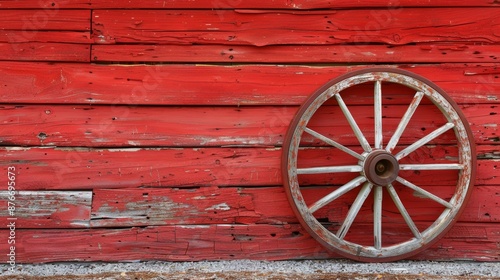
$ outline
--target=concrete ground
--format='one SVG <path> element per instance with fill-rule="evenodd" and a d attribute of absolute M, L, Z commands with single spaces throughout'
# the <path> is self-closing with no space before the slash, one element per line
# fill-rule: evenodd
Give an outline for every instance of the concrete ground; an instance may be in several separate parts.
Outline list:
<path fill-rule="evenodd" d="M 97 279 L 101 280 L 120 279 L 210 279 L 214 280 L 219 279 L 328 279 L 500 279 L 500 262 L 438 262 L 416 261 L 403 261 L 391 263 L 374 264 L 358 263 L 347 260 L 334 260 L 274 261 L 257 261 L 239 260 L 237 261 L 186 262 L 147 262 L 125 263 L 63 263 L 32 265 L 15 265 L 14 272 L 10 271 L 10 266 L 5 264 L 0 265 L 0 280 L 21 279 Z"/>

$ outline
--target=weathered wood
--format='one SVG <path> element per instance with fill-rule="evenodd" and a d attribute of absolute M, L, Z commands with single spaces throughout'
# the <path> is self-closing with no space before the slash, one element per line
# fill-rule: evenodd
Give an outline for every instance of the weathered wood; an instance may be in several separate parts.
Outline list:
<path fill-rule="evenodd" d="M 221 13 L 226 9 L 261 9 L 265 8 L 270 9 L 316 9 L 339 8 L 357 8 L 361 5 L 355 1 L 344 0 L 331 2 L 326 0 L 318 1 L 296 0 L 292 2 L 284 0 L 275 1 L 245 0 L 247 1 L 235 0 L 171 0 L 167 1 L 159 0 L 142 0 L 122 1 L 118 2 L 111 0 L 68 0 L 59 2 L 43 0 L 38 1 L 28 0 L 17 0 L 15 1 L 3 0 L 0 3 L 0 9 L 24 9 L 28 8 L 33 9 L 76 9 L 130 8 L 171 9 L 189 9 L 195 7 L 199 9 L 222 9 Z M 495 7 L 499 4 L 491 0 L 465 0 L 457 2 L 452 0 L 435 0 L 430 2 L 422 0 L 370 0 L 362 2 L 364 8 L 372 7 L 387 8 L 387 10 L 396 9 L 403 7 L 441 7 L 445 6 L 464 7 Z"/>
<path fill-rule="evenodd" d="M 51 61 L 84 62 L 89 62 L 90 58 L 90 45 L 71 44 L 51 43 L 26 43 L 12 44 L 0 43 L 0 60 L 27 61 Z"/>
<path fill-rule="evenodd" d="M 242 8 L 251 9 L 318 9 L 339 8 L 358 8 L 361 4 L 356 1 L 343 0 L 331 1 L 325 0 L 317 1 L 297 0 L 291 1 L 281 0 L 277 1 L 241 0 L 197 0 L 193 1 L 179 0 L 162 1 L 158 0 L 149 0 L 143 1 L 139 0 L 135 0 L 117 3 L 110 0 L 91 0 L 92 8 L 144 8 L 161 9 L 170 8 L 168 9 L 190 8 L 195 7 L 209 9 L 244 9 Z M 362 8 L 375 7 L 386 8 L 390 11 L 401 7 L 441 7 L 446 6 L 465 7 L 469 6 L 472 7 L 487 6 L 494 7 L 499 5 L 495 1 L 489 0 L 466 0 L 458 2 L 451 0 L 435 0 L 430 2 L 422 0 L 370 0 L 368 1 L 363 1 Z"/>
<path fill-rule="evenodd" d="M 283 188 L 283 186 L 259 188 L 233 188 L 205 187 L 190 189 L 166 188 L 162 189 L 152 188 L 128 189 L 95 189 L 92 208 L 91 227 L 119 227 L 203 224 L 276 224 L 299 223 L 291 209 Z M 471 198 L 459 220 L 463 222 L 489 222 L 498 223 L 500 219 L 500 207 L 496 201 L 500 198 L 498 186 L 479 186 L 474 188 Z M 412 215 L 414 222 L 435 221 L 435 216 L 443 211 L 443 207 L 434 204 L 412 192 L 401 189 L 398 192 L 407 209 Z M 338 222 L 343 220 L 349 208 L 357 193 L 353 192 L 340 198 L 316 213 L 316 217 Z M 397 209 L 391 204 L 387 194 L 384 212 L 384 223 L 403 223 Z M 331 192 L 332 188 L 311 187 L 303 190 L 306 201 L 314 202 Z M 372 218 L 372 206 L 368 199 L 356 222 L 370 222 Z M 454 192 L 446 186 L 437 186 L 427 189 L 442 198 L 446 198 Z"/>
<path fill-rule="evenodd" d="M 321 67 L 299 66 L 252 65 L 244 66 L 165 65 L 150 66 L 59 64 L 4 62 L 0 71 L 0 99 L 12 103 L 36 103 L 123 104 L 154 104 L 185 105 L 189 104 L 206 105 L 299 105 L 318 88 L 332 79 L 349 71 L 371 66 L 327 66 Z M 499 64 L 471 65 L 453 64 L 441 65 L 404 65 L 398 66 L 429 78 L 448 93 L 457 103 L 496 103 L 500 102 Z"/>
<path fill-rule="evenodd" d="M 89 227 L 119 227 L 184 224 L 251 223 L 268 223 L 272 224 L 297 223 L 296 219 L 290 208 L 282 187 L 258 188 L 228 188 L 206 187 L 193 189 L 158 189 L 154 188 L 128 189 L 110 189 L 94 190 L 94 199 L 91 192 L 76 192 L 38 191 L 34 192 L 22 191 L 16 194 L 16 208 L 15 215 L 17 228 L 48 228 Z M 499 196 L 498 187 L 476 187 L 465 211 L 459 220 L 463 222 L 499 222 L 500 209 L 495 197 Z M 406 196 L 404 198 L 407 209 L 418 209 L 414 219 L 420 221 L 427 219 L 435 211 L 442 211 L 441 207 L 430 204 L 423 204 L 421 198 Z M 322 217 L 334 218 L 346 213 L 352 200 L 352 195 L 348 195 L 318 213 Z M 330 190 L 323 188 L 310 188 L 303 191 L 307 200 L 316 200 L 327 194 Z M 1 221 L 7 222 L 6 192 L 1 192 L 0 197 L 4 198 L 2 203 L 4 211 L 0 212 Z M 368 221 L 370 213 L 360 215 L 361 221 Z M 443 187 L 435 187 L 432 192 L 439 195 Z M 384 216 L 397 215 L 389 208 Z M 90 222 L 90 201 L 92 201 L 92 218 Z"/>
<path fill-rule="evenodd" d="M 119 188 L 145 186 L 159 187 L 164 186 L 206 186 L 215 185 L 224 186 L 231 185 L 252 186 L 280 184 L 281 179 L 280 166 L 280 149 L 255 149 L 233 148 L 198 149 L 110 149 L 100 150 L 44 148 L 3 148 L 0 165 L 4 168 L 13 164 L 19 172 L 17 179 L 22 190 L 69 189 L 78 189 Z"/>
<path fill-rule="evenodd" d="M 3 10 L 0 19 L 1 32 L 0 33 L 0 60 L 25 61 L 51 61 L 74 62 L 88 62 L 90 58 L 90 11 L 83 10 L 79 11 L 73 10 L 60 10 L 59 5 L 52 1 L 48 2 L 36 1 L 37 5 L 35 10 Z M 23 6 L 25 4 L 29 4 L 24 1 L 1 1 L 0 8 L 6 5 L 13 8 L 11 4 Z M 47 10 L 46 6 L 53 7 Z M 32 6 L 35 1 L 31 1 Z"/>
<path fill-rule="evenodd" d="M 174 107 L 95 106 L 90 105 L 70 106 L 54 106 L 48 105 L 20 106 L 0 106 L 4 114 L 0 114 L 0 122 L 8 124 L 2 131 L 0 143 L 13 146 L 41 145 L 52 146 L 99 146 L 103 147 L 130 146 L 162 147 L 175 146 L 181 147 L 238 145 L 239 146 L 275 146 L 283 142 L 283 136 L 290 121 L 297 108 L 291 107 Z M 39 120 L 33 127 L 33 119 Z"/>
<path fill-rule="evenodd" d="M 303 46 L 268 46 L 264 47 L 229 45 L 92 45 L 92 61 L 99 62 L 173 62 L 236 63 L 250 63 L 254 62 L 265 63 L 398 63 L 477 63 L 498 62 L 498 53 L 500 46 L 496 45 L 473 45 L 444 43 L 446 44 L 426 44 L 397 46 L 377 45 Z"/>
<path fill-rule="evenodd" d="M 69 10 L 47 9 L 25 10 L 11 10 L 7 9 L 2 11 L 2 17 L 0 17 L 0 25 L 3 31 L 20 31 L 29 36 L 33 33 L 43 31 L 53 31 L 57 30 L 64 31 L 90 31 L 90 22 L 91 10 Z"/>
<path fill-rule="evenodd" d="M 15 209 L 12 216 L 7 212 L 8 208 L 9 194 L 7 191 L 0 191 L 0 223 L 6 225 L 10 222 L 9 218 L 15 218 L 16 228 L 85 228 L 90 226 L 90 220 L 92 197 L 92 191 L 19 191 L 15 193 L 15 200 L 10 202 L 15 203 Z M 22 185 L 17 187 L 22 190 Z"/>
<path fill-rule="evenodd" d="M 76 44 L 86 44 L 90 45 L 92 43 L 91 38 L 90 31 L 47 31 L 39 32 L 15 31 L 4 31 L 0 30 L 0 42 L 4 43 L 8 43 L 12 49 L 17 50 L 23 46 L 23 43 L 53 43 Z"/>
<path fill-rule="evenodd" d="M 34 0 L 17 0 L 13 1 L 9 0 L 0 0 L 0 9 L 13 9 L 11 8 L 18 9 L 43 9 L 52 12 L 55 10 L 71 8 L 91 8 L 91 0 L 66 0 L 62 1 L 42 0 L 32 1 Z"/>
<path fill-rule="evenodd" d="M 320 86 L 346 72 L 381 64 L 406 69 L 428 78 L 447 91 L 463 110 L 473 132 L 478 161 L 477 176 L 470 200 L 458 223 L 445 238 L 413 259 L 467 259 L 498 262 L 500 236 L 498 122 L 500 95 L 499 71 L 500 11 L 499 1 L 485 0 L 424 0 L 368 0 L 363 2 L 343 0 L 297 1 L 216 0 L 128 1 L 93 0 L 45 1 L 0 1 L 0 125 L 0 171 L 16 166 L 16 262 L 84 261 L 262 259 L 267 260 L 339 257 L 326 251 L 300 227 L 282 188 L 281 161 L 283 137 L 298 107 Z M 356 139 L 335 106 L 324 106 L 308 126 L 360 152 Z M 363 85 L 342 94 L 369 142 L 373 141 L 373 86 Z M 299 167 L 357 164 L 357 160 L 306 135 L 303 145 L 319 147 L 298 152 Z M 384 83 L 383 117 L 384 143 L 398 123 L 414 92 Z M 443 207 L 397 183 L 393 184 L 420 230 L 434 221 Z M 448 200 L 459 171 L 401 171 L 399 175 Z M 356 174 L 299 175 L 305 201 L 313 203 Z M 439 126 L 438 112 L 424 100 L 400 140 L 398 150 Z M 441 163 L 457 157 L 457 148 L 432 143 L 454 143 L 449 132 L 402 160 L 406 163 Z M 384 191 L 384 242 L 395 242 L 412 235 Z M 352 228 L 356 233 L 347 237 L 372 245 L 373 198 L 370 194 Z M 351 206 L 357 193 L 356 189 L 314 214 L 335 228 Z M 5 189 L 0 191 L 0 224 L 10 222 Z M 0 229 L 0 239 L 6 240 L 12 231 L 6 228 Z M 8 242 L 0 242 L 0 251 L 10 251 Z M 0 262 L 7 260 L 7 254 L 0 254 Z"/>
<path fill-rule="evenodd" d="M 113 229 L 75 230 L 16 230 L 16 262 L 22 263 L 66 261 L 114 261 L 159 260 L 182 261 L 233 259 L 277 260 L 286 259 L 320 259 L 339 256 L 327 252 L 302 229 L 297 224 L 277 225 L 198 225 Z M 494 223 L 458 223 L 451 231 L 434 246 L 417 255 L 413 259 L 447 260 L 460 256 L 464 259 L 487 261 L 498 261 L 499 225 Z M 8 230 L 0 230 L 0 238 L 7 240 Z M 8 244 L 4 241 L 0 246 L 0 250 L 7 252 Z M 7 254 L 1 254 L 0 261 L 6 263 Z"/>
<path fill-rule="evenodd" d="M 18 146 L 112 147 L 128 147 L 132 146 L 161 147 L 225 146 L 229 145 L 246 146 L 281 146 L 284 136 L 293 117 L 298 109 L 297 107 L 190 107 L 149 107 L 77 105 L 73 106 L 51 105 L 0 105 L 0 121 L 3 125 L 0 140 L 1 145 Z M 327 106 L 319 110 L 308 126 L 326 136 L 341 142 L 345 145 L 359 145 L 358 140 L 352 136 L 352 129 L 337 106 Z M 474 141 L 479 144 L 494 144 L 498 142 L 499 128 L 490 116 L 500 114 L 500 107 L 484 104 L 464 108 L 464 113 L 474 133 Z M 434 105 L 422 104 L 413 117 L 399 143 L 403 145 L 414 143 L 446 122 L 441 113 Z M 385 138 L 387 142 L 396 129 L 410 101 L 402 100 L 402 105 L 388 105 L 383 109 Z M 369 142 L 373 144 L 373 112 L 371 106 L 351 106 L 351 111 Z M 433 143 L 450 143 L 457 140 L 451 132 L 436 139 Z M 313 138 L 305 135 L 305 145 L 309 145 Z M 345 101 L 355 100 L 357 96 L 346 96 Z"/>
<path fill-rule="evenodd" d="M 208 259 L 286 259 L 294 255 L 298 258 L 310 256 L 317 252 L 319 256 L 326 256 L 317 243 L 303 232 L 298 225 L 275 226 L 271 225 L 254 225 L 250 226 L 238 225 L 189 225 L 179 226 L 91 230 L 44 230 L 30 231 L 20 230 L 16 231 L 16 262 L 22 263 L 31 262 L 47 262 L 61 260 L 90 261 L 107 260 L 105 261 L 161 260 L 190 261 Z M 0 238 L 5 239 L 7 231 L 1 229 Z M 6 241 L 0 245 L 0 250 L 6 251 Z M 0 261 L 5 262 L 6 254 L 1 254 Z"/>
<path fill-rule="evenodd" d="M 4 169 L 13 164 L 20 173 L 17 179 L 23 190 L 73 190 L 109 188 L 126 188 L 143 186 L 160 187 L 225 186 L 270 186 L 281 185 L 281 150 L 277 148 L 220 148 L 144 149 L 136 148 L 120 149 L 49 148 L 0 148 L 0 166 Z M 499 158 L 479 160 L 475 185 L 500 185 L 500 177 L 496 175 L 498 171 Z M 337 164 L 345 164 L 341 157 L 339 161 L 333 156 L 342 152 L 331 153 L 327 150 L 314 150 L 304 154 L 301 152 L 299 162 L 311 162 L 310 166 L 328 166 L 334 158 Z M 410 181 L 416 176 L 425 180 L 428 185 L 456 184 L 456 176 L 453 172 L 425 171 L 426 177 L 411 173 L 407 175 Z M 334 180 L 331 175 L 305 176 L 300 178 L 303 185 L 331 185 L 353 177 L 353 174 L 339 174 Z M 422 158 L 428 158 L 434 149 L 427 149 L 414 154 L 416 163 Z M 446 158 L 453 155 L 442 150 L 430 157 L 430 160 L 437 160 L 441 157 Z M 433 179 L 439 175 L 439 182 Z"/>
<path fill-rule="evenodd" d="M 135 226 L 188 224 L 241 224 L 260 223 L 281 224 L 291 222 L 297 222 L 289 205 L 282 187 L 264 188 L 230 188 L 204 187 L 193 189 L 178 189 L 174 188 L 162 189 L 145 188 L 141 189 L 122 189 L 114 190 L 110 189 L 94 190 L 94 198 L 91 223 L 91 227 L 124 227 Z"/>
<path fill-rule="evenodd" d="M 414 43 L 452 41 L 457 42 L 500 43 L 500 35 L 495 32 L 500 22 L 500 8 L 437 8 L 432 10 L 433 16 L 429 17 L 429 9 L 406 8 L 393 10 L 387 14 L 380 15 L 369 9 L 304 11 L 240 10 L 227 10 L 222 15 L 217 11 L 175 10 L 96 10 L 93 14 L 92 26 L 96 44 L 130 43 L 187 44 L 227 44 L 260 46 L 290 44 L 312 44 L 379 43 L 398 45 Z"/>

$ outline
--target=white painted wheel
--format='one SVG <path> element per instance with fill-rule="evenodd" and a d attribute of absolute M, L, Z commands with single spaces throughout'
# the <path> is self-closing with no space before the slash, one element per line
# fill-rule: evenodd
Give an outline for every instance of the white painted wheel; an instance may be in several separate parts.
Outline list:
<path fill-rule="evenodd" d="M 385 69 L 367 69 L 346 74 L 331 81 L 312 95 L 299 110 L 291 124 L 284 143 L 282 165 L 285 188 L 291 205 L 299 220 L 312 236 L 327 248 L 349 258 L 361 261 L 391 261 L 409 257 L 425 249 L 441 238 L 452 226 L 465 206 L 472 188 L 475 171 L 475 154 L 472 134 L 467 122 L 459 108 L 446 93 L 428 80 L 410 72 L 389 68 Z M 438 156 L 432 151 L 439 151 L 444 156 Z M 429 123 L 428 114 L 432 115 Z"/>

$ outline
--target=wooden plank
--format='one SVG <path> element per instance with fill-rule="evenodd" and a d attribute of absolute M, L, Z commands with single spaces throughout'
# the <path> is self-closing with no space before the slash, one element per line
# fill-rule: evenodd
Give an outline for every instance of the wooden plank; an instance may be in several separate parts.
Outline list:
<path fill-rule="evenodd" d="M 281 171 L 281 150 L 273 148 L 235 148 L 131 149 L 31 148 L 1 148 L 0 153 L 0 166 L 4 171 L 9 166 L 15 166 L 20 173 L 17 179 L 23 190 L 84 190 L 106 188 L 132 188 L 141 186 L 162 187 L 235 186 L 274 186 L 282 184 Z M 497 176 L 500 159 L 485 159 L 478 162 L 476 184 L 485 186 L 500 185 L 500 177 Z M 437 171 L 432 172 L 428 171 L 426 177 L 411 173 L 406 175 L 408 180 L 419 178 L 429 185 L 443 185 L 456 184 L 456 174 L 452 172 L 445 173 Z M 324 175 L 310 177 L 306 176 L 300 177 L 302 185 L 333 185 L 352 179 L 353 174 L 340 174 L 335 177 Z M 315 150 L 307 154 L 300 154 L 300 162 L 304 156 L 306 162 L 311 160 L 320 166 L 331 161 L 331 154 L 324 150 Z M 423 154 L 417 153 L 416 160 L 429 157 L 424 154 L 433 151 L 430 149 Z M 441 151 L 435 157 L 447 158 L 448 154 Z M 439 182 L 433 180 L 436 176 L 440 178 Z M 341 165 L 343 161 L 335 161 Z"/>
<path fill-rule="evenodd" d="M 8 0 L 0 0 L 0 9 L 43 9 L 48 11 L 46 12 L 52 12 L 56 11 L 60 9 L 79 8 L 90 8 L 91 2 L 90 0 L 67 0 L 63 1 L 41 0 L 36 1 L 30 0 L 14 0 L 16 1 Z"/>
<path fill-rule="evenodd" d="M 459 42 L 500 43 L 499 35 L 495 31 L 500 22 L 500 8 L 436 8 L 432 10 L 433 16 L 429 18 L 430 9 L 407 8 L 392 10 L 389 14 L 382 16 L 369 9 L 305 11 L 239 10 L 228 10 L 222 15 L 217 11 L 177 10 L 97 10 L 93 12 L 92 26 L 96 44 L 128 43 L 177 44 L 221 44 L 261 46 L 291 44 L 342 44 L 381 43 L 393 45 L 428 42 Z"/>
<path fill-rule="evenodd" d="M 446 44 L 429 44 L 394 46 L 377 45 L 299 46 L 290 45 L 284 46 L 267 46 L 263 47 L 231 45 L 104 45 L 92 45 L 92 60 L 96 62 L 181 62 L 226 63 L 250 63 L 254 62 L 265 63 L 387 63 L 476 63 L 497 62 L 500 45 L 478 45 Z"/>
<path fill-rule="evenodd" d="M 354 1 L 342 0 L 333 2 L 325 0 L 319 1 L 296 0 L 292 2 L 284 0 L 265 1 L 253 0 L 242 1 L 238 0 L 174 0 L 167 1 L 159 0 L 135 0 L 122 2 L 118 2 L 110 0 L 69 0 L 57 2 L 45 0 L 36 1 L 28 0 L 17 0 L 15 1 L 3 0 L 0 3 L 0 9 L 79 9 L 126 8 L 172 9 L 188 9 L 192 8 L 203 9 L 233 9 L 237 8 L 254 9 L 317 9 L 340 8 L 358 8 L 360 4 Z M 397 9 L 403 7 L 441 7 L 445 6 L 466 7 L 494 7 L 498 5 L 496 2 L 489 0 L 465 0 L 458 2 L 451 0 L 437 0 L 430 2 L 422 0 L 371 0 L 363 2 L 363 7 L 378 7 L 390 9 Z"/>
<path fill-rule="evenodd" d="M 240 224 L 261 223 L 280 224 L 297 222 L 289 205 L 282 187 L 262 188 L 221 188 L 213 186 L 191 189 L 166 188 L 158 189 L 151 188 L 131 189 L 104 189 L 94 190 L 94 200 L 92 206 L 92 227 L 123 227 L 136 226 L 190 224 Z"/>
<path fill-rule="evenodd" d="M 0 143 L 11 146 L 116 147 L 144 146 L 149 147 L 162 147 L 225 146 L 229 145 L 244 146 L 281 146 L 291 121 L 299 108 L 287 107 L 256 106 L 235 108 L 231 107 L 150 107 L 77 105 L 73 106 L 51 105 L 0 105 L 0 121 L 3 125 Z M 310 122 L 308 127 L 345 145 L 359 145 L 359 141 L 353 136 L 351 127 L 337 106 L 327 106 L 318 110 L 317 114 Z M 474 137 L 473 141 L 478 144 L 497 144 L 498 127 L 490 116 L 500 114 L 500 107 L 485 104 L 467 107 L 463 109 L 466 119 L 470 122 Z M 399 142 L 402 145 L 410 145 L 447 122 L 438 108 L 433 105 L 422 104 L 412 118 Z M 383 111 L 384 117 L 384 138 L 388 141 L 397 127 L 410 102 L 404 99 L 405 105 L 386 105 Z M 369 142 L 373 144 L 373 112 L 371 106 L 351 106 L 351 111 Z M 453 143 L 457 139 L 451 132 L 436 139 L 433 143 Z M 312 141 L 321 142 L 305 134 L 304 145 L 311 145 Z M 344 99 L 351 101 L 350 96 Z"/>
<path fill-rule="evenodd" d="M 305 235 L 298 225 L 279 226 L 267 225 L 255 225 L 251 226 L 237 225 L 189 225 L 179 226 L 93 230 L 16 230 L 16 263 L 48 262 L 59 260 L 92 261 L 102 260 L 111 261 L 127 261 L 143 259 L 157 260 L 193 261 L 207 259 L 284 259 L 293 255 L 309 255 L 313 252 L 320 250 L 319 245 L 309 237 Z M 0 237 L 6 240 L 7 230 L 0 230 Z M 7 252 L 6 242 L 0 245 L 0 250 Z M 1 254 L 0 261 L 6 260 L 7 254 Z M 320 255 L 326 256 L 323 251 Z"/>
<path fill-rule="evenodd" d="M 67 31 L 90 31 L 90 18 L 91 12 L 88 10 L 58 10 L 40 9 L 38 10 L 3 10 L 0 20 L 0 25 L 4 31 L 16 30 L 21 31 L 28 35 L 32 33 L 43 31 L 52 31 L 56 30 Z"/>
<path fill-rule="evenodd" d="M 276 224 L 299 223 L 290 207 L 283 187 L 245 188 L 221 188 L 213 186 L 190 189 L 167 188 L 113 189 L 102 189 L 94 190 L 91 227 L 120 227 L 207 224 Z M 465 222 L 487 222 L 498 223 L 500 219 L 500 206 L 496 202 L 500 196 L 498 186 L 479 186 L 474 188 L 470 199 L 458 221 Z M 400 189 L 398 192 L 406 208 L 412 215 L 414 222 L 421 222 L 435 221 L 437 215 L 443 211 L 443 207 L 430 203 L 426 199 Z M 337 222 L 343 220 L 356 195 L 355 190 L 354 193 L 343 196 L 315 213 L 315 217 Z M 311 187 L 303 190 L 303 194 L 306 201 L 316 201 L 333 191 L 328 188 Z M 386 202 L 384 206 L 384 223 L 399 223 L 404 225 L 397 209 Z M 368 200 L 357 218 L 356 222 L 368 222 L 373 219 L 371 200 Z M 445 199 L 448 186 L 437 186 L 427 190 Z"/>
<path fill-rule="evenodd" d="M 155 147 L 176 146 L 180 147 L 207 146 L 225 146 L 229 145 L 248 146 L 275 146 L 283 141 L 283 136 L 290 121 L 297 108 L 263 107 L 143 107 L 121 106 L 94 106 L 90 105 L 68 106 L 35 105 L 31 106 L 8 106 L 0 106 L 4 119 L 0 116 L 0 122 L 10 123 L 2 131 L 1 144 L 16 146 L 20 145 L 77 146 L 99 146 L 103 147 L 122 146 L 142 146 Z M 34 127 L 33 119 L 39 119 Z"/>
<path fill-rule="evenodd" d="M 9 224 L 15 218 L 16 228 L 85 228 L 90 226 L 90 218 L 92 198 L 92 191 L 87 191 L 19 191 L 15 193 L 14 198 L 15 209 L 12 216 L 7 212 L 8 207 L 7 205 L 9 195 L 7 191 L 1 191 L 0 194 L 0 222 L 5 225 Z M 22 185 L 17 187 L 22 189 Z"/>
<path fill-rule="evenodd" d="M 0 20 L 0 26 L 2 26 L 2 32 L 0 32 L 0 60 L 25 61 L 51 61 L 74 62 L 89 62 L 90 56 L 90 11 L 64 10 L 60 10 L 57 3 L 49 4 L 55 7 L 51 9 L 45 9 L 46 2 L 38 1 L 39 9 L 33 10 L 3 10 Z M 23 1 L 14 1 L 19 5 L 28 4 Z"/>
<path fill-rule="evenodd" d="M 0 43 L 8 43 L 15 51 L 25 45 L 24 43 L 55 43 L 76 44 L 91 44 L 90 31 L 54 31 L 32 32 L 16 31 L 0 31 Z"/>
<path fill-rule="evenodd" d="M 178 261 L 249 259 L 260 260 L 307 259 L 325 259 L 339 256 L 325 250 L 302 229 L 297 224 L 279 225 L 196 225 L 116 229 L 76 230 L 16 230 L 16 263 L 33 263 L 63 261 L 126 261 L 149 260 Z M 424 251 L 411 259 L 443 260 L 462 259 L 489 261 L 499 261 L 497 244 L 500 240 L 500 228 L 499 224 L 469 223 L 458 223 L 451 231 L 434 246 Z M 7 240 L 9 230 L 0 230 L 0 238 Z M 9 244 L 2 242 L 0 248 L 4 252 L 9 252 Z M 1 262 L 7 262 L 8 255 L 3 253 L 0 257 Z"/>
<path fill-rule="evenodd" d="M 37 148 L 2 148 L 1 164 L 2 169 L 14 165 L 19 172 L 17 179 L 23 190 L 54 190 L 71 189 L 76 190 L 106 188 L 117 188 L 147 186 L 161 187 L 166 186 L 209 186 L 213 185 L 224 186 L 230 185 L 253 186 L 275 185 L 280 184 L 281 176 L 279 165 L 280 159 L 280 149 L 255 149 L 233 148 L 205 149 L 113 149 L 99 150 L 77 149 Z"/>
<path fill-rule="evenodd" d="M 445 6 L 464 7 L 472 7 L 487 6 L 494 7 L 498 5 L 495 1 L 487 0 L 466 0 L 458 2 L 451 0 L 437 0 L 431 2 L 422 0 L 375 0 L 363 1 L 362 6 L 359 2 L 346 0 L 329 1 L 325 0 L 317 1 L 297 0 L 293 1 L 279 0 L 270 1 L 248 0 L 244 1 L 238 0 L 171 0 L 166 2 L 158 0 L 149 0 L 143 1 L 139 0 L 135 0 L 117 3 L 110 0 L 91 0 L 93 9 L 112 8 L 139 8 L 162 9 L 187 9 L 195 7 L 199 9 L 263 9 L 319 9 L 342 8 L 358 8 L 361 6 L 364 8 L 372 7 L 387 8 L 388 11 L 381 11 L 382 15 L 385 12 L 391 12 L 391 9 L 397 9 L 403 7 L 441 7 Z M 224 14 L 223 10 L 219 13 Z"/>
<path fill-rule="evenodd" d="M 56 61 L 60 62 L 64 61 L 71 62 L 90 62 L 90 45 L 69 44 L 53 43 L 28 43 L 10 44 L 0 43 L 0 60 L 25 61 Z"/>
<path fill-rule="evenodd" d="M 110 0 L 69 0 L 57 2 L 44 0 L 39 1 L 25 0 L 18 0 L 14 1 L 2 0 L 0 3 L 0 9 L 71 9 L 79 9 L 90 8 L 94 9 L 111 8 L 137 8 L 160 9 L 188 9 L 192 8 L 203 9 L 221 9 L 223 14 L 223 9 L 298 9 L 319 9 L 342 8 L 357 8 L 361 5 L 357 1 L 339 0 L 333 2 L 325 0 L 318 1 L 296 0 L 292 2 L 284 0 L 265 1 L 253 0 L 242 1 L 238 0 L 172 0 L 168 1 L 158 0 L 135 0 L 122 2 L 118 2 Z M 464 7 L 494 7 L 498 5 L 495 1 L 487 0 L 465 0 L 458 2 L 451 0 L 435 0 L 431 2 L 420 0 L 371 0 L 362 2 L 364 8 L 372 7 L 387 8 L 387 10 L 396 9 L 404 7 L 441 7 L 445 6 Z"/>
<path fill-rule="evenodd" d="M 27 63 L 5 62 L 0 66 L 0 98 L 11 103 L 135 104 L 206 105 L 301 105 L 308 96 L 328 81 L 346 72 L 371 66 L 324 66 L 320 67 L 298 66 L 253 65 L 239 66 L 177 65 L 157 65 L 153 66 L 135 65 L 96 65 Z M 499 64 L 472 65 L 454 64 L 440 65 L 403 65 L 397 66 L 428 78 L 447 91 L 457 103 L 500 103 Z"/>

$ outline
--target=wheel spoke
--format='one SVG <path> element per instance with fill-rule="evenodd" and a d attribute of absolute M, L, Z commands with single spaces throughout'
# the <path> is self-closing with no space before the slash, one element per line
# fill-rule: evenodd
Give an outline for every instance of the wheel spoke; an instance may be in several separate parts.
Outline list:
<path fill-rule="evenodd" d="M 404 115 L 401 120 L 395 132 L 391 138 L 388 144 L 387 143 L 386 151 L 391 152 L 396 146 L 402 134 L 417 108 L 424 95 L 424 93 L 420 92 L 416 92 L 412 101 Z"/>
<path fill-rule="evenodd" d="M 380 186 L 376 186 L 374 192 L 374 247 L 377 249 L 381 249 L 382 245 L 382 187 Z"/>
<path fill-rule="evenodd" d="M 382 123 L 382 98 L 381 81 L 376 81 L 374 91 L 374 106 L 375 134 L 375 143 L 374 145 L 376 149 L 381 149 L 383 144 Z"/>
<path fill-rule="evenodd" d="M 363 157 L 359 154 L 352 150 L 325 136 L 313 130 L 306 127 L 304 130 L 305 132 L 318 139 L 342 151 L 360 160 L 363 160 Z"/>
<path fill-rule="evenodd" d="M 400 164 L 399 166 L 400 170 L 461 170 L 465 167 L 461 164 Z"/>
<path fill-rule="evenodd" d="M 404 70 L 394 69 L 373 68 L 354 72 L 331 80 L 308 98 L 295 115 L 284 139 L 281 167 L 286 195 L 301 225 L 318 241 L 327 248 L 358 261 L 392 261 L 411 256 L 431 246 L 448 231 L 458 218 L 471 194 L 476 168 L 472 132 L 463 114 L 452 98 L 436 85 L 424 78 Z M 401 97 L 405 100 L 401 111 L 392 127 L 385 117 L 388 111 L 387 100 Z M 432 155 L 422 151 L 432 145 L 451 147 L 456 159 L 433 160 Z M 430 186 L 425 182 L 427 173 L 435 173 L 439 176 L 453 174 L 455 180 L 442 186 Z M 334 180 L 312 199 L 308 186 L 309 179 L 323 181 L 327 177 Z M 421 225 L 416 216 L 418 208 L 427 204 L 436 208 L 430 220 Z M 350 204 L 344 214 L 337 213 L 338 218 L 332 223 L 325 220 L 328 213 L 346 203 Z M 386 213 L 393 210 L 396 224 L 391 225 Z M 317 158 L 304 158 L 302 153 L 312 150 Z M 355 101 L 360 96 L 369 96 L 368 103 Z M 411 161 L 409 158 L 421 153 L 422 161 Z M 406 232 L 396 238 L 388 238 L 391 233 Z M 336 113 L 333 118 L 323 114 L 324 110 Z M 314 122 L 325 122 L 323 127 L 314 126 Z M 340 130 L 338 125 L 350 125 L 346 130 Z M 323 160 L 331 154 L 335 155 L 329 162 Z M 413 131 L 421 126 L 424 131 L 420 133 Z M 419 205 L 411 203 L 413 197 Z"/>
<path fill-rule="evenodd" d="M 366 182 L 361 189 L 351 207 L 349 210 L 347 215 L 342 225 L 338 231 L 337 232 L 337 237 L 341 239 L 344 239 L 352 224 L 354 220 L 358 214 L 364 202 L 370 193 L 373 186 L 370 182 Z"/>
<path fill-rule="evenodd" d="M 340 187 L 326 196 L 317 201 L 312 205 L 309 207 L 309 211 L 312 213 L 316 212 L 319 209 L 325 206 L 334 200 L 348 192 L 353 189 L 357 187 L 362 183 L 366 181 L 366 178 L 363 176 L 358 176 L 358 177 L 352 180 L 346 184 Z"/>
<path fill-rule="evenodd" d="M 388 191 L 393 201 L 410 229 L 413 234 L 417 239 L 421 239 L 421 234 L 417 227 L 411 218 L 409 214 L 404 206 L 401 201 L 396 191 L 392 185 L 391 183 L 387 188 Z"/>
<path fill-rule="evenodd" d="M 399 160 L 405 157 L 409 154 L 426 144 L 431 141 L 438 137 L 450 129 L 454 127 L 454 123 L 446 123 L 446 124 L 435 130 L 421 139 L 417 141 L 403 150 L 396 154 L 395 159 Z"/>
<path fill-rule="evenodd" d="M 402 184 L 410 188 L 424 196 L 446 207 L 447 208 L 453 208 L 453 205 L 446 201 L 427 191 L 419 187 L 404 179 L 400 177 L 397 177 L 396 180 Z"/>
<path fill-rule="evenodd" d="M 343 113 L 347 119 L 354 133 L 361 145 L 364 150 L 364 151 L 369 152 L 372 150 L 369 143 L 368 142 L 357 124 L 349 110 L 340 95 L 341 94 L 335 94 L 335 97 Z"/>
<path fill-rule="evenodd" d="M 362 171 L 362 167 L 358 165 L 347 165 L 345 166 L 335 166 L 323 167 L 301 168 L 297 169 L 297 174 L 320 174 L 331 173 L 352 172 L 360 172 Z"/>

